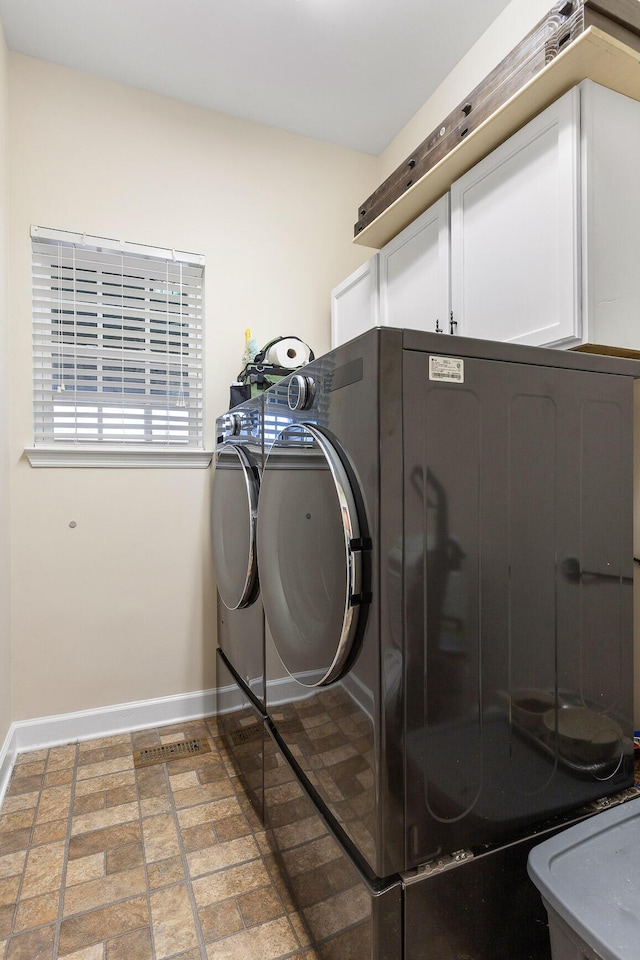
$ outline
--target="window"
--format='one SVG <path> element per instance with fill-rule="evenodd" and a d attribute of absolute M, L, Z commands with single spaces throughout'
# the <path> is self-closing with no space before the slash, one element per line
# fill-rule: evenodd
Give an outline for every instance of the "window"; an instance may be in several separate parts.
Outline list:
<path fill-rule="evenodd" d="M 34 381 L 34 447 L 93 445 L 158 449 L 179 447 L 203 449 L 203 299 L 204 257 L 35 227 L 32 233 Z"/>

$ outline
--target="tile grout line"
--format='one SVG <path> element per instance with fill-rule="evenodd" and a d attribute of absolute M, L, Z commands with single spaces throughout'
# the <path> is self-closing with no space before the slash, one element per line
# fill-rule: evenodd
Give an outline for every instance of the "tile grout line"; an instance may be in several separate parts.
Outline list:
<path fill-rule="evenodd" d="M 43 795 L 47 788 L 44 782 L 52 749 L 48 749 L 45 761 L 45 765 L 42 775 L 42 784 L 38 792 L 38 801 L 34 810 L 34 819 L 30 831 L 29 843 L 25 850 L 25 860 L 16 899 L 12 921 L 11 930 L 6 941 L 6 950 L 9 949 L 10 941 L 25 931 L 14 931 L 15 924 L 20 904 L 25 901 L 32 898 L 22 898 L 28 861 L 32 850 L 47 844 L 33 844 L 34 835 L 37 825 L 38 812 L 43 801 Z M 68 852 L 75 786 L 75 772 L 77 763 L 78 747 L 76 741 L 75 748 L 75 757 L 72 774 L 69 812 L 67 816 L 67 829 L 65 839 L 65 850 L 59 888 L 60 894 L 54 935 L 53 950 L 54 960 L 57 956 L 60 924 L 63 918 L 63 906 Z M 51 921 L 48 921 L 25 929 L 36 929 L 48 926 Z"/>
<path fill-rule="evenodd" d="M 11 940 L 15 934 L 15 925 L 17 918 L 19 905 L 21 901 L 21 896 L 25 878 L 29 854 L 32 847 L 32 843 L 37 817 L 37 813 L 42 797 L 44 778 L 44 771 L 48 762 L 49 751 L 45 761 L 45 766 L 42 775 L 42 783 L 38 793 L 38 800 L 35 806 L 33 820 L 30 829 L 28 846 L 25 849 L 25 857 L 17 893 L 9 932 L 6 939 L 6 944 L 3 953 L 9 952 L 8 951 Z M 10 786 L 14 776 L 17 764 L 14 764 L 10 782 Z"/>
<path fill-rule="evenodd" d="M 16 931 L 15 927 L 20 906 L 23 901 L 22 895 L 28 864 L 32 850 L 45 844 L 37 844 L 33 842 L 38 820 L 38 812 L 43 801 L 43 795 L 46 789 L 45 780 L 52 749 L 47 749 L 42 774 L 42 781 L 38 793 L 38 800 L 35 806 L 33 820 L 30 830 L 28 845 L 25 849 L 25 858 L 15 903 L 10 932 L 6 940 L 5 952 L 8 953 L 11 942 L 14 938 L 19 936 L 22 931 Z M 57 916 L 55 927 L 53 947 L 53 959 L 57 958 L 57 951 L 58 929 L 61 916 L 62 904 L 62 895 L 64 888 L 64 882 L 60 881 L 60 893 Z M 35 929 L 49 925 L 49 921 L 27 929 Z M 66 843 L 65 845 L 65 857 L 63 861 L 63 876 L 66 871 Z M 72 790 L 74 781 L 72 779 Z M 69 827 L 68 821 L 67 832 Z"/>
<path fill-rule="evenodd" d="M 192 911 L 201 960 L 207 960 L 208 953 L 201 927 L 190 874 L 188 861 L 181 832 L 180 825 L 166 761 L 163 765 L 163 769 L 174 826 L 176 833 L 185 880 L 185 884 Z M 153 937 L 154 942 L 155 946 L 155 937 Z"/>
<path fill-rule="evenodd" d="M 12 937 L 14 936 L 14 929 L 17 918 L 18 909 L 21 899 L 21 894 L 23 888 L 29 854 L 32 845 L 31 842 L 35 828 L 37 813 L 41 798 L 42 790 L 40 790 L 38 796 L 38 800 L 35 806 L 34 813 L 34 818 L 30 829 L 29 842 L 25 850 L 25 856 L 17 892 L 9 933 L 7 934 L 5 951 L 8 951 L 8 947 Z M 15 771 L 15 766 L 12 772 L 12 778 Z"/>
<path fill-rule="evenodd" d="M 73 816 L 79 759 L 79 742 L 76 740 L 72 772 L 71 789 L 69 803 L 69 810 L 67 818 L 67 829 L 65 838 L 63 868 L 60 881 L 60 892 L 58 912 L 58 917 L 56 921 L 53 949 L 53 959 L 57 960 L 59 953 L 59 947 L 61 928 L 64 917 L 64 904 L 66 893 L 66 882 L 69 852 L 73 823 Z M 48 756 L 47 765 L 49 761 Z"/>
<path fill-rule="evenodd" d="M 76 741 L 75 746 L 75 757 L 72 774 L 69 812 L 67 818 L 67 828 L 65 840 L 65 851 L 60 884 L 60 897 L 54 944 L 53 960 L 58 960 L 61 926 L 65 919 L 64 910 L 64 903 L 66 895 L 66 879 L 68 870 L 70 842 L 73 838 L 74 805 L 80 765 L 80 742 Z M 88 907 L 70 916 L 79 917 L 89 915 L 94 911 L 95 907 Z M 133 898 L 128 895 L 113 901 L 110 901 L 108 905 L 116 905 L 124 903 Z M 106 877 L 106 869 L 107 851 L 103 851 L 104 864 Z M 36 924 L 31 929 L 37 929 L 48 924 Z M 106 948 L 103 941 L 103 957 Z M 97 828 L 98 831 L 106 828 Z M 41 792 L 45 790 L 44 785 Z"/>
<path fill-rule="evenodd" d="M 146 887 L 146 897 L 148 913 L 150 941 L 152 960 L 156 960 L 155 938 L 153 926 L 153 920 L 151 908 L 151 894 L 148 865 L 145 848 L 142 804 L 139 785 L 137 769 L 134 762 L 134 779 L 139 816 L 141 845 Z M 134 744 L 131 736 L 132 755 Z"/>
<path fill-rule="evenodd" d="M 76 752 L 77 760 L 74 766 L 74 774 L 71 811 L 69 819 L 67 843 L 66 842 L 65 865 L 62 890 L 66 893 L 66 875 L 68 863 L 68 848 L 72 839 L 73 807 L 73 803 L 77 782 L 77 774 L 79 766 L 79 743 Z M 151 916 L 149 905 L 149 888 L 147 866 L 144 854 L 144 847 L 142 827 L 142 813 L 138 787 L 134 766 L 133 771 L 137 798 L 135 802 L 138 809 L 138 822 L 140 826 L 141 839 L 141 843 L 143 854 L 143 866 L 145 873 L 147 903 L 149 910 L 149 930 L 152 935 Z M 138 895 L 127 894 L 119 898 L 97 906 L 90 906 L 76 912 L 72 916 L 77 917 L 81 917 L 89 915 L 97 909 L 109 906 L 115 906 L 126 903 Z M 104 877 L 108 876 L 106 869 L 108 850 L 104 850 L 102 853 L 104 860 L 104 866 L 105 870 Z M 98 827 L 88 833 L 97 833 L 110 827 Z M 129 820 L 115 825 L 122 826 L 128 823 L 133 823 L 135 820 Z M 106 948 L 106 941 L 102 941 L 103 958 Z M 134 867 L 130 867 L 121 872 L 127 872 L 134 869 Z M 116 938 L 126 935 L 123 933 L 118 933 Z M 59 922 L 65 920 L 63 912 Z M 53 960 L 58 960 L 58 955 L 56 952 Z M 84 949 L 92 944 L 88 944 L 80 949 Z M 55 948 L 60 949 L 57 943 Z M 88 782 L 86 779 L 80 782 Z"/>

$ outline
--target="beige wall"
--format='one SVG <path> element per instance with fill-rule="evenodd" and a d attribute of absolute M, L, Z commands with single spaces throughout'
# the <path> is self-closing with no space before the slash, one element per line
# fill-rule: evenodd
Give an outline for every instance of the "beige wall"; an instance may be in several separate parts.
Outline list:
<path fill-rule="evenodd" d="M 9 451 L 8 436 L 9 382 L 6 282 L 5 234 L 7 213 L 6 190 L 6 157 L 7 51 L 3 33 L 0 24 L 0 750 L 4 742 L 12 719 L 11 694 L 10 605 L 10 574 Z"/>
<path fill-rule="evenodd" d="M 227 407 L 228 385 L 240 368 L 245 326 L 251 327 L 259 343 L 281 334 L 299 334 L 319 353 L 329 348 L 329 290 L 372 253 L 350 243 L 357 199 L 375 187 L 376 161 L 369 156 L 246 122 L 21 56 L 10 54 L 11 318 L 11 362 L 14 381 L 10 457 L 12 475 L 14 720 L 206 689 L 214 685 L 215 610 L 213 577 L 208 554 L 208 510 L 209 470 L 33 469 L 23 457 L 23 448 L 31 444 L 30 224 L 37 224 L 206 254 L 206 296 L 207 446 L 212 447 L 214 415 Z"/>
<path fill-rule="evenodd" d="M 22 449 L 31 443 L 31 376 L 29 227 L 31 223 L 205 253 L 207 260 L 207 444 L 212 445 L 212 417 L 226 407 L 228 383 L 239 369 L 244 327 L 251 326 L 259 343 L 279 334 L 295 332 L 309 341 L 318 354 L 329 347 L 329 290 L 374 251 L 351 245 L 352 227 L 360 203 L 548 11 L 549 0 L 514 0 L 378 159 L 259 126 L 16 55 L 10 55 L 10 216 L 12 425 L 9 455 L 12 491 L 14 703 L 10 713 L 9 692 L 6 447 L 0 419 L 0 743 L 10 719 L 22 719 L 204 689 L 215 684 L 213 653 L 215 624 L 213 578 L 208 555 L 208 493 L 211 471 L 32 469 L 24 459 Z M 2 229 L 5 211 L 0 150 L 0 336 L 7 313 L 2 307 Z M 0 43 L 0 139 L 2 134 L 4 44 Z M 0 418 L 5 412 L 6 379 L 0 365 Z"/>

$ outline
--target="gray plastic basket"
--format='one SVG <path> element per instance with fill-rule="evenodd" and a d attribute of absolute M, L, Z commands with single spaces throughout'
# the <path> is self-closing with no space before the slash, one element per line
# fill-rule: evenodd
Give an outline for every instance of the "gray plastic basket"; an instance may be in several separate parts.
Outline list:
<path fill-rule="evenodd" d="M 636 798 L 573 826 L 532 849 L 528 861 L 528 872 L 541 894 L 548 913 L 553 960 L 637 960 L 640 956 L 640 799 Z"/>

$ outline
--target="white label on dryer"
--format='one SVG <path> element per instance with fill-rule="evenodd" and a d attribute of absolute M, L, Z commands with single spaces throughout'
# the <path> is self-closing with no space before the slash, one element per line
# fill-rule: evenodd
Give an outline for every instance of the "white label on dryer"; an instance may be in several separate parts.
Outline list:
<path fill-rule="evenodd" d="M 429 379 L 433 380 L 460 383 L 464 383 L 464 360 L 459 358 L 436 356 L 429 355 Z"/>

